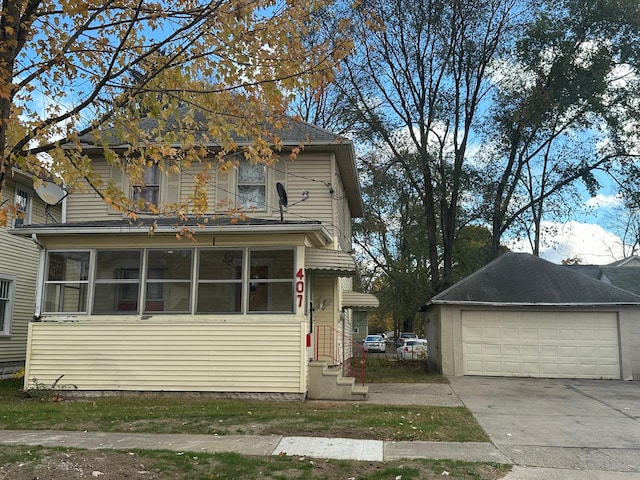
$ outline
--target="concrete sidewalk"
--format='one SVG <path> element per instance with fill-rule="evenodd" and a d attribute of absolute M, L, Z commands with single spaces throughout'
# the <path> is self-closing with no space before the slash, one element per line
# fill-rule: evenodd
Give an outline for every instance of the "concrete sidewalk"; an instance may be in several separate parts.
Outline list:
<path fill-rule="evenodd" d="M 182 434 L 159 434 L 100 432 L 2 430 L 0 434 L 0 445 L 23 445 L 93 449 L 112 449 L 125 450 L 132 449 L 165 450 L 214 453 L 219 452 L 234 452 L 239 454 L 264 456 L 275 455 L 304 456 L 323 458 L 365 461 L 374 461 L 397 460 L 405 458 L 445 458 L 464 461 L 480 461 L 502 463 L 511 463 L 509 459 L 503 455 L 490 443 L 404 442 L 390 442 L 375 440 L 362 440 L 343 438 L 238 435 L 219 436 Z"/>
<path fill-rule="evenodd" d="M 341 438 L 238 435 L 220 436 L 204 435 L 45 431 L 0 431 L 0 445 L 35 445 L 91 449 L 156 449 L 197 452 L 234 452 L 246 455 L 282 455 L 367 461 L 386 461 L 406 459 L 446 459 L 477 462 L 492 462 L 515 465 L 502 480 L 623 480 L 640 479 L 640 384 L 636 382 L 551 380 L 539 379 L 505 379 L 464 377 L 451 379 L 451 384 L 372 384 L 369 389 L 369 403 L 407 405 L 467 406 L 492 440 L 486 443 L 398 442 Z"/>

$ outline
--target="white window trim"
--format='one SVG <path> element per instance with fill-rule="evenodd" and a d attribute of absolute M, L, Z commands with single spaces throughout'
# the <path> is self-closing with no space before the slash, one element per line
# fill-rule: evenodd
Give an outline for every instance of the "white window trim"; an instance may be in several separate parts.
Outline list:
<path fill-rule="evenodd" d="M 12 319 L 13 317 L 16 286 L 16 278 L 14 275 L 4 274 L 0 274 L 0 281 L 5 281 L 9 282 L 8 302 L 5 306 L 5 323 L 0 331 L 0 337 L 6 337 L 11 336 Z"/>
<path fill-rule="evenodd" d="M 25 186 L 20 184 L 15 185 L 14 199 L 14 203 L 17 199 L 19 192 L 23 192 L 26 196 L 27 200 L 26 210 L 24 210 L 25 218 L 24 216 L 23 223 L 26 224 L 30 224 L 31 222 L 32 211 L 33 197 L 33 190 Z M 17 217 L 17 211 L 16 213 L 16 217 L 14 220 L 14 226 L 16 225 Z"/>
<path fill-rule="evenodd" d="M 238 208 L 243 208 L 245 212 L 267 212 L 269 209 L 269 195 L 270 191 L 269 184 L 269 168 L 263 164 L 257 164 L 264 169 L 264 182 L 240 182 L 240 169 L 242 164 L 252 164 L 251 160 L 242 159 L 238 164 L 238 166 L 235 172 L 235 193 L 236 199 L 235 203 Z M 264 187 L 264 204 L 262 207 L 246 208 L 242 205 L 242 196 L 240 193 L 240 186 L 247 186 Z"/>

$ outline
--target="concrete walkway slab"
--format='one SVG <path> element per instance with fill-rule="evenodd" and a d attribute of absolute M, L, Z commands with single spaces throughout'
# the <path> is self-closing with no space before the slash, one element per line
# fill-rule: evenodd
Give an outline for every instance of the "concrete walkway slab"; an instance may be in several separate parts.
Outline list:
<path fill-rule="evenodd" d="M 426 458 L 439 459 L 447 459 L 472 462 L 492 462 L 508 464 L 511 463 L 510 459 L 499 451 L 495 446 L 490 443 L 474 442 L 458 442 L 454 443 L 448 442 L 408 441 L 403 441 L 399 442 L 385 442 L 384 455 L 384 460 L 389 461 L 393 460 Z"/>
<path fill-rule="evenodd" d="M 342 438 L 300 437 L 283 437 L 273 453 L 274 455 L 305 456 L 345 460 L 350 459 L 364 461 L 383 461 L 384 457 L 383 441 L 373 440 L 362 440 Z"/>
<path fill-rule="evenodd" d="M 511 471 L 501 480 L 553 480 L 557 479 L 568 480 L 640 480 L 640 474 L 632 474 L 625 472 L 574 470 L 546 468 L 532 468 L 528 467 L 514 466 Z"/>
<path fill-rule="evenodd" d="M 137 449 L 182 451 L 215 453 L 220 452 L 234 452 L 246 455 L 254 455 L 267 456 L 272 454 L 282 437 L 278 436 L 239 435 L 220 436 L 189 434 L 160 434 L 101 432 L 55 431 L 42 430 L 37 431 L 1 430 L 0 435 L 0 444 L 15 445 L 38 445 L 48 447 L 64 447 L 88 449 L 116 449 L 120 450 Z"/>
<path fill-rule="evenodd" d="M 452 407 L 464 406 L 449 384 L 400 383 L 398 384 L 370 384 L 367 403 L 379 404 L 410 405 L 422 405 Z"/>

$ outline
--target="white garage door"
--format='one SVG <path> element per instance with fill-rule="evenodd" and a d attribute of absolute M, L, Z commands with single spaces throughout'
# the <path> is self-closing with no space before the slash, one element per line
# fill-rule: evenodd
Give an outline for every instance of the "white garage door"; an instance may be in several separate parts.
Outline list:
<path fill-rule="evenodd" d="M 566 313 L 469 311 L 462 314 L 463 369 L 465 375 L 510 376 L 560 378 L 597 378 L 620 379 L 620 369 L 618 330 L 616 313 Z"/>

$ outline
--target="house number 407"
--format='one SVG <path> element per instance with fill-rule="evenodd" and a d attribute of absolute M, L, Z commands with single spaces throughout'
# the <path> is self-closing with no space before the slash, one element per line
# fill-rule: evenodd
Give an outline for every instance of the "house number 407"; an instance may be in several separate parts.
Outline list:
<path fill-rule="evenodd" d="M 298 304 L 298 308 L 301 308 L 303 305 L 304 291 L 305 287 L 304 278 L 304 273 L 302 268 L 300 268 L 296 275 L 297 280 L 295 286 L 297 296 Z"/>

